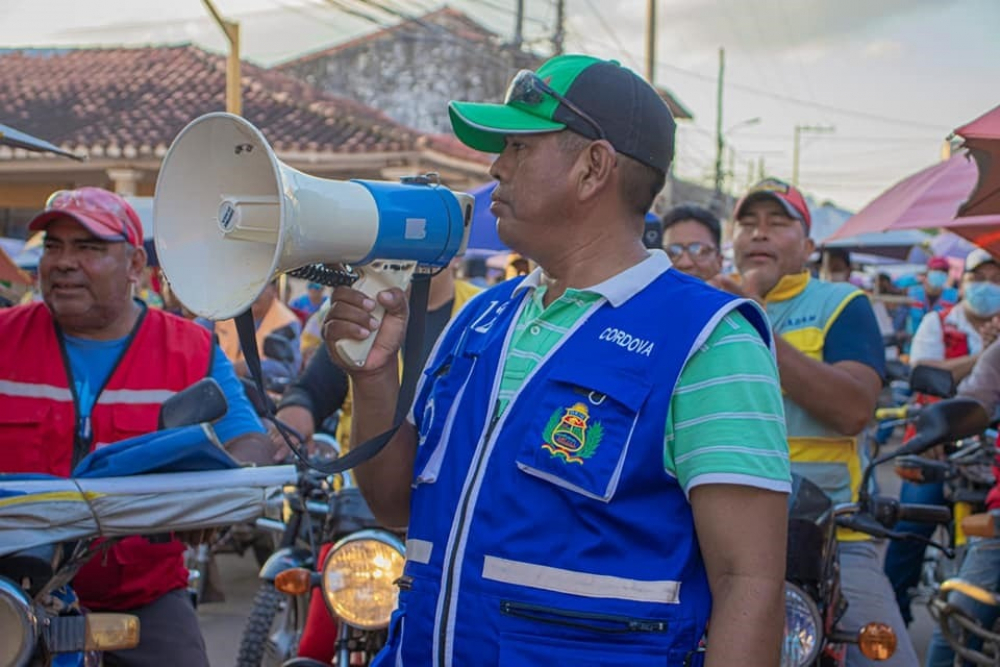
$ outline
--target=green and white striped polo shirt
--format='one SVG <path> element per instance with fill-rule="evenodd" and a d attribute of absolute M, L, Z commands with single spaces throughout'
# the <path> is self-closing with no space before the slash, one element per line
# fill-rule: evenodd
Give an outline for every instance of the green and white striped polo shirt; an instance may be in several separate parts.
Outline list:
<path fill-rule="evenodd" d="M 665 430 L 664 466 L 676 478 L 687 493 L 698 484 L 731 483 L 785 492 L 790 491 L 790 468 L 783 409 L 775 358 L 748 320 L 736 311 L 723 318 L 702 347 L 692 355 L 680 376 L 672 398 Z M 570 289 L 545 308 L 542 301 L 546 288 L 537 274 L 525 278 L 525 287 L 533 290 L 516 324 L 505 360 L 498 398 L 500 410 L 505 409 L 536 365 L 589 309 L 606 300 L 614 301 L 627 295 L 629 283 L 639 289 L 649 282 L 650 270 L 663 261 L 654 255 L 658 261 L 645 261 L 602 284 L 585 290 Z"/>

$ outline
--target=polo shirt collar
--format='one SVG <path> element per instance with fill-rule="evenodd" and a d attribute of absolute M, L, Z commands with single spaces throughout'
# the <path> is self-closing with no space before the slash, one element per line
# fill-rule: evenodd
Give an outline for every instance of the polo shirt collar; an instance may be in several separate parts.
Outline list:
<path fill-rule="evenodd" d="M 618 307 L 640 292 L 670 268 L 672 264 L 664 251 L 659 249 L 647 250 L 649 257 L 599 284 L 579 290 L 581 291 L 595 293 L 603 297 L 614 307 Z M 515 296 L 523 289 L 534 290 L 542 284 L 545 275 L 540 266 L 523 279 L 514 291 Z"/>

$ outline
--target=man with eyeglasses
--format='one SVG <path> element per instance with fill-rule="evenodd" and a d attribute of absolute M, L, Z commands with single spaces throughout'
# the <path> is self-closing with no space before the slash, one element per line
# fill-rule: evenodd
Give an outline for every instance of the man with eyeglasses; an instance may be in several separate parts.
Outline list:
<path fill-rule="evenodd" d="M 833 283 L 813 279 L 805 267 L 815 246 L 809 236 L 811 216 L 802 192 L 779 179 L 767 179 L 753 186 L 734 208 L 733 250 L 739 280 L 721 277 L 715 281 L 729 291 L 749 297 L 765 307 L 774 333 L 793 471 L 820 486 L 835 503 L 856 502 L 865 459 L 858 436 L 872 418 L 885 374 L 884 348 L 875 315 L 864 293 L 849 283 Z M 879 549 L 868 535 L 841 529 L 837 531 L 842 593 L 849 604 L 839 626 L 853 631 L 869 622 L 888 623 L 894 630 L 899 641 L 894 656 L 878 665 L 908 667 L 918 663 L 888 579 L 882 571 Z M 847 664 L 852 667 L 875 664 L 862 655 L 856 644 L 848 644 Z"/>
<path fill-rule="evenodd" d="M 431 355 L 409 417 L 383 452 L 354 472 L 375 516 L 389 526 L 407 526 L 407 559 L 387 645 L 375 664 L 460 665 L 647 664 L 771 667 L 780 661 L 789 470 L 777 378 L 765 316 L 756 304 L 724 294 L 672 268 L 664 252 L 643 247 L 644 216 L 663 185 L 673 156 L 674 120 L 659 94 L 636 74 L 614 62 L 573 55 L 553 58 L 536 71 L 516 74 L 503 105 L 453 102 L 449 109 L 457 137 L 473 148 L 499 154 L 490 171 L 498 182 L 492 206 L 501 240 L 539 267 L 478 295 L 456 316 Z M 397 355 L 408 315 L 402 293 L 392 289 L 377 296 L 387 312 L 380 322 L 371 318 L 372 301 L 350 288 L 335 290 L 324 333 L 332 354 L 351 376 L 355 403 L 353 442 L 362 442 L 388 429 L 399 385 Z M 377 337 L 363 368 L 343 363 L 332 346 L 340 339 L 360 339 L 373 331 Z M 710 616 L 706 653 L 699 648 Z"/>
<path fill-rule="evenodd" d="M 705 208 L 694 204 L 682 204 L 672 208 L 663 216 L 663 246 L 674 267 L 683 272 L 706 281 L 710 280 L 719 274 L 722 268 L 721 241 L 721 224 L 717 217 Z"/>
<path fill-rule="evenodd" d="M 0 366 L 0 472 L 69 476 L 79 460 L 98 447 L 156 430 L 162 398 L 210 375 L 221 384 L 228 400 L 228 412 L 213 428 L 234 457 L 256 463 L 270 463 L 272 447 L 230 364 L 203 327 L 145 305 L 133 296 L 146 262 L 140 218 L 124 198 L 100 188 L 86 187 L 53 195 L 44 210 L 29 223 L 29 229 L 46 233 L 38 270 L 43 301 L 0 312 L 0 337 L 4 342 Z M 127 612 L 139 616 L 141 639 L 137 648 L 104 655 L 105 664 L 142 667 L 207 667 L 208 661 L 196 614 L 186 589 L 188 573 L 183 564 L 184 545 L 175 539 L 159 542 L 136 536 L 123 539 L 92 557 L 82 568 L 72 583 L 82 605 L 90 610 Z"/>

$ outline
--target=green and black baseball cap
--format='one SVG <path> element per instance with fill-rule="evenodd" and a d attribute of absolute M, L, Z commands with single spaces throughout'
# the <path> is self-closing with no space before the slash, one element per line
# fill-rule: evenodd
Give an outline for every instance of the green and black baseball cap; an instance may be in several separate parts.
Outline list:
<path fill-rule="evenodd" d="M 615 61 L 607 61 L 584 55 L 561 55 L 548 60 L 535 72 L 523 69 L 512 80 L 503 104 L 493 104 L 452 101 L 448 107 L 453 128 L 458 138 L 471 148 L 490 153 L 500 153 L 505 149 L 505 136 L 555 132 L 568 129 L 591 139 L 606 139 L 616 150 L 664 173 L 668 172 L 674 153 L 675 121 L 667 105 L 653 87 L 632 71 Z"/>

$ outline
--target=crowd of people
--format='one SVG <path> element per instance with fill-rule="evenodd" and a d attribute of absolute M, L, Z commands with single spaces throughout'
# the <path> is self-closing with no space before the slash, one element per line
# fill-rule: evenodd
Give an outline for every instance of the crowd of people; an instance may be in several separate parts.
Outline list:
<path fill-rule="evenodd" d="M 866 454 L 863 439 L 886 380 L 887 341 L 915 362 L 943 367 L 991 409 L 1000 403 L 1000 263 L 983 250 L 970 253 L 959 285 L 950 285 L 949 262 L 934 257 L 913 285 L 894 284 L 887 274 L 859 287 L 847 252 L 814 247 L 809 206 L 800 191 L 779 179 L 765 179 L 748 190 L 732 210 L 732 258 L 723 255 L 723 222 L 707 208 L 689 203 L 662 216 L 662 248 L 643 243 L 644 220 L 670 171 L 675 123 L 660 95 L 633 72 L 611 61 L 563 55 L 514 78 L 503 104 L 453 102 L 449 108 L 455 133 L 467 146 L 498 155 L 491 168 L 499 236 L 514 252 L 505 279 L 491 285 L 478 260 L 438 273 L 431 282 L 420 385 L 408 419 L 381 453 L 353 471 L 373 513 L 386 526 L 405 530 L 410 547 L 387 645 L 376 664 L 621 664 L 621 656 L 667 656 L 669 665 L 772 667 L 779 663 L 783 630 L 787 503 L 793 474 L 809 479 L 837 503 L 857 500 Z M 46 235 L 38 275 L 41 300 L 0 311 L 0 330 L 11 344 L 0 357 L 0 472 L 39 472 L 66 476 L 81 457 L 104 444 L 156 429 L 157 397 L 210 375 L 224 387 L 230 410 L 215 430 L 234 458 L 261 465 L 286 459 L 284 440 L 261 424 L 238 379 L 248 371 L 233 323 L 199 321 L 148 280 L 141 223 L 124 199 L 95 187 L 56 195 L 29 226 Z M 408 313 L 405 292 L 394 288 L 376 296 L 386 314 L 374 319 L 375 300 L 351 288 L 312 284 L 286 304 L 275 281 L 251 306 L 261 352 L 269 335 L 282 336 L 294 354 L 264 366 L 292 377 L 276 416 L 308 440 L 335 417 L 342 446 L 363 442 L 392 427 Z M 109 665 L 208 665 L 196 616 L 186 596 L 180 540 L 123 539 L 83 569 L 74 582 L 85 607 L 138 613 L 143 626 L 139 648 L 106 656 Z M 842 528 L 837 534 L 845 628 L 876 620 L 892 627 L 900 642 L 886 666 L 913 667 L 918 658 L 907 632 L 910 587 L 922 553 L 894 542 L 885 563 L 877 540 Z M 321 661 L 332 657 L 335 620 L 315 595 L 300 651 Z M 967 560 L 988 589 L 996 589 L 1000 571 L 994 548 L 975 547 Z M 375 344 L 361 367 L 340 358 L 336 343 L 372 337 Z M 903 486 L 903 500 L 941 503 L 940 488 Z M 610 634 L 592 628 L 642 618 L 647 630 Z M 947 665 L 947 646 L 936 636 L 927 665 Z M 847 665 L 873 664 L 849 644 Z"/>

